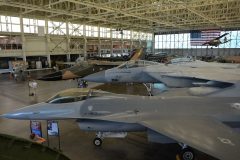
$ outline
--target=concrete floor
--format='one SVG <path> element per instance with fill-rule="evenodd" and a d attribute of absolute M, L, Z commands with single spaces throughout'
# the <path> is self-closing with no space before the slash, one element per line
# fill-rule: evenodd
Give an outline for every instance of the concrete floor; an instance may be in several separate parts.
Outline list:
<path fill-rule="evenodd" d="M 80 130 L 74 120 L 64 120 L 60 121 L 59 120 L 61 140 L 61 149 L 65 155 L 66 155 L 72 160 L 113 160 L 161 160 L 174 160 L 179 148 L 178 145 L 168 145 L 149 143 L 144 133 L 131 133 L 124 139 L 104 139 L 103 145 L 98 148 L 93 145 L 92 141 L 95 136 L 95 133 L 87 133 Z M 2 114 L 30 104 L 41 102 L 46 100 L 57 92 L 64 89 L 75 87 L 77 86 L 76 80 L 72 80 L 55 82 L 50 82 L 38 81 L 39 87 L 37 90 L 37 95 L 33 97 L 28 95 L 28 87 L 27 82 L 16 82 L 13 80 L 9 80 L 6 75 L 0 75 L 0 114 Z M 29 121 L 12 120 L 8 119 L 0 118 L 0 133 L 8 134 L 28 139 L 30 134 Z M 146 95 L 145 88 L 140 85 L 135 86 L 127 85 L 105 85 L 96 87 L 102 89 L 114 91 L 118 93 L 132 93 Z M 50 147 L 56 148 L 58 147 L 57 138 L 53 137 L 50 137 Z M 202 153 L 197 152 L 198 160 L 208 160 L 213 159 Z M 43 136 L 46 137 L 46 122 L 42 121 Z M 94 87 L 98 84 L 89 83 L 89 87 Z"/>

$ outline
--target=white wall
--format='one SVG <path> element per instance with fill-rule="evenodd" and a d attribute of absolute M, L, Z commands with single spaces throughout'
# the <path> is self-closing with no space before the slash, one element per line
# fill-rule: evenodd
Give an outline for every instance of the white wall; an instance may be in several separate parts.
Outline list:
<path fill-rule="evenodd" d="M 46 52 L 45 39 L 41 37 L 26 37 L 25 45 L 26 43 L 25 48 L 26 56 L 33 55 L 31 56 L 38 55 L 46 55 Z"/>

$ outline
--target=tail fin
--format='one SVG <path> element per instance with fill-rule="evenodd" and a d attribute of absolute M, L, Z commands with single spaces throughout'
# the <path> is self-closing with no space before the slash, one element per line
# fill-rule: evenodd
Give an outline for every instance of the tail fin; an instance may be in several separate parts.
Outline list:
<path fill-rule="evenodd" d="M 133 55 L 130 60 L 139 60 L 143 55 L 143 48 L 139 49 L 137 49 Z"/>

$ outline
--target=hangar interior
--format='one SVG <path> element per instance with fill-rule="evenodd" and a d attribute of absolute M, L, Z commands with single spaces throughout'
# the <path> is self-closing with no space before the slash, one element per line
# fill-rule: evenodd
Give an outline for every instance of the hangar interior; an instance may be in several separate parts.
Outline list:
<path fill-rule="evenodd" d="M 55 73 L 58 62 L 74 62 L 80 58 L 87 60 L 96 56 L 107 57 L 122 57 L 134 50 L 144 48 L 144 55 L 155 55 L 175 57 L 191 56 L 200 59 L 206 57 L 220 59 L 231 57 L 230 62 L 240 63 L 240 0 L 234 0 L 120 0 L 0 0 L 0 70 L 10 68 L 8 61 L 21 61 L 28 66 L 20 71 L 26 72 L 22 81 L 12 78 L 11 74 L 0 74 L 0 115 L 22 107 L 45 101 L 59 91 L 65 89 L 79 87 L 79 81 L 75 80 L 78 75 L 68 80 L 52 82 L 36 80 L 39 86 L 35 97 L 30 95 L 29 81 L 25 81 L 29 73 L 35 78 L 50 73 Z M 80 156 L 84 159 L 147 159 L 152 160 L 162 158 L 168 160 L 176 159 L 175 155 L 178 151 L 174 145 L 148 144 L 146 135 L 141 133 L 131 133 L 126 141 L 108 139 L 102 148 L 94 148 L 89 142 L 93 136 L 80 131 L 73 120 L 65 121 L 60 121 L 62 152 L 72 160 L 78 160 Z M 146 89 L 142 84 L 108 84 L 100 86 L 94 82 L 89 82 L 87 86 L 112 92 L 148 96 Z M 29 122 L 4 119 L 0 119 L 0 132 L 27 139 L 29 135 Z M 211 36 L 207 37 L 207 41 L 224 35 L 218 45 L 203 45 L 203 41 L 196 39 L 205 34 L 202 32 L 211 32 Z M 197 151 L 198 160 L 211 160 L 215 158 L 205 154 L 201 151 Z M 182 89 L 178 89 L 173 96 L 185 95 L 186 91 Z M 53 148 L 58 145 L 56 138 L 48 137 L 53 143 L 49 146 Z M 48 135 L 45 130 L 47 126 L 43 120 L 43 135 Z M 73 76 L 72 69 L 67 75 Z M 66 73 L 61 72 L 62 80 Z M 172 96 L 172 93 L 163 93 L 168 96 Z M 237 73 L 234 80 L 240 78 Z M 6 142 L 6 146 L 11 146 L 10 142 Z M 0 148 L 1 154 L 5 151 Z M 200 81 L 197 85 L 203 85 Z M 155 61 L 154 56 L 151 60 Z"/>
<path fill-rule="evenodd" d="M 1 49 L 0 53 L 1 57 L 22 57 L 25 62 L 28 56 L 42 56 L 47 57 L 42 59 L 47 60 L 50 67 L 51 56 L 58 55 L 64 55 L 64 61 L 72 61 L 80 54 L 90 55 L 106 53 L 118 53 L 128 51 L 138 47 L 146 47 L 150 53 L 161 52 L 165 52 L 170 54 L 189 55 L 204 55 L 208 54 L 221 55 L 239 55 L 239 21 L 238 17 L 239 9 L 239 1 L 213 0 L 207 2 L 194 0 L 188 1 L 126 1 L 122 0 L 116 1 L 57 1 L 1 1 L 1 7 L 0 29 L 1 35 Z M 191 46 L 190 39 L 190 32 L 204 29 L 215 29 L 219 30 L 223 33 L 228 32 L 228 37 L 231 41 L 211 50 L 206 49 L 206 46 Z"/>

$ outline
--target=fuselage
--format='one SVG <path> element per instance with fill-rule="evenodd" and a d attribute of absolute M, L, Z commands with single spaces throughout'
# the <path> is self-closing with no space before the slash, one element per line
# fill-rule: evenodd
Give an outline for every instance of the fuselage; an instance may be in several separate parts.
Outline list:
<path fill-rule="evenodd" d="M 140 126 L 138 122 L 145 118 L 151 119 L 162 117 L 172 117 L 178 118 L 199 116 L 213 118 L 222 122 L 230 124 L 240 124 L 240 98 L 211 98 L 203 97 L 205 98 L 189 97 L 174 97 L 170 98 L 156 97 L 132 96 L 123 96 L 119 95 L 117 96 L 89 97 L 88 99 L 76 102 L 70 103 L 52 104 L 44 102 L 23 108 L 4 115 L 7 118 L 27 120 L 37 120 L 35 119 L 44 120 L 71 119 L 85 120 L 89 120 L 101 121 L 105 124 L 111 122 L 121 124 L 124 131 L 142 131 L 146 128 Z M 116 131 L 122 130 L 119 127 L 115 127 Z M 113 127 L 110 131 L 114 131 Z M 135 129 L 131 128 L 132 125 Z"/>
<path fill-rule="evenodd" d="M 205 85 L 213 87 L 231 86 L 235 82 L 239 81 L 240 77 L 240 69 L 238 65 L 226 64 L 208 63 L 199 61 L 193 62 L 184 63 L 176 64 L 170 64 L 166 65 L 157 63 L 145 65 L 146 61 L 140 61 L 136 62 L 132 62 L 126 63 L 118 67 L 104 71 L 99 72 L 88 76 L 83 78 L 88 81 L 98 82 L 105 83 L 124 82 L 146 83 L 163 83 L 169 87 L 193 87 L 197 84 L 209 83 Z M 218 83 L 219 80 L 222 83 Z M 211 81 L 211 84 L 208 82 Z"/>

